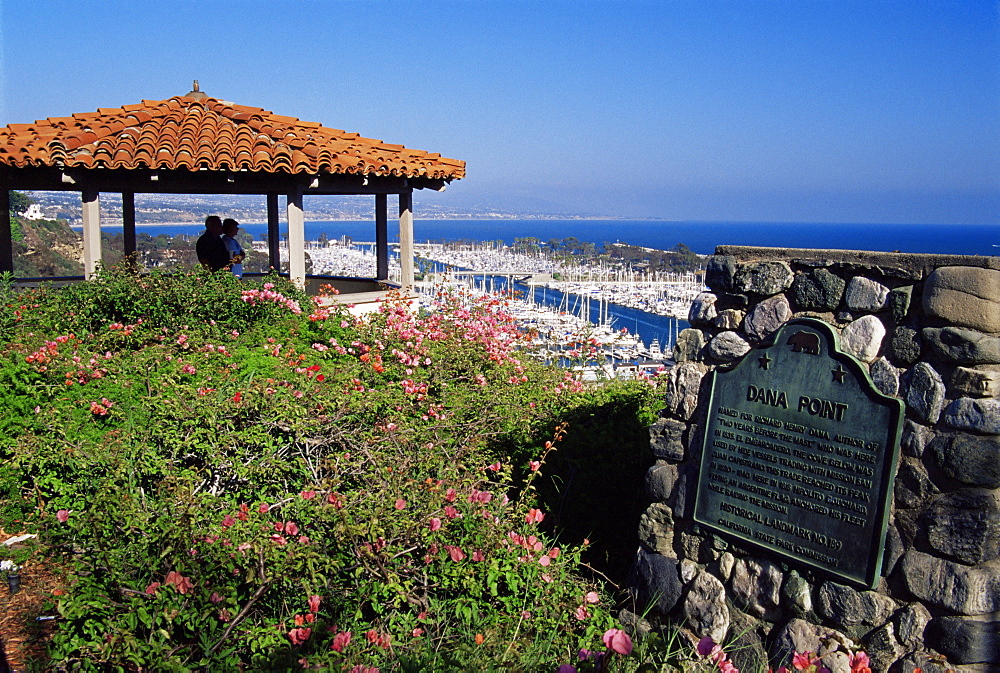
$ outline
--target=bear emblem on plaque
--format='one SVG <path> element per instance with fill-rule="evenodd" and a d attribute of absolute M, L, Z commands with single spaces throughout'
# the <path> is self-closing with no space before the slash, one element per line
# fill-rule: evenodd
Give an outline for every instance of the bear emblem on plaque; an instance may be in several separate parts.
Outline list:
<path fill-rule="evenodd" d="M 813 355 L 819 355 L 820 345 L 820 339 L 819 335 L 813 332 L 805 331 L 800 331 L 791 335 L 787 341 L 787 345 L 793 345 L 792 352 L 802 352 Z"/>

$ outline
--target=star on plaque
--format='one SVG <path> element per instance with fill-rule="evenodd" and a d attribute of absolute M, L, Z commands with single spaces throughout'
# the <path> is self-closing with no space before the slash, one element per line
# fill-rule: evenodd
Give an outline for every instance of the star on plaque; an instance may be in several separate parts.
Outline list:
<path fill-rule="evenodd" d="M 845 376 L 848 372 L 844 369 L 842 365 L 838 364 L 838 368 L 832 371 L 833 377 L 833 381 L 839 383 L 844 383 Z"/>
<path fill-rule="evenodd" d="M 766 352 L 762 357 L 758 358 L 760 368 L 766 370 L 769 368 L 769 363 L 773 360 L 766 355 Z"/>

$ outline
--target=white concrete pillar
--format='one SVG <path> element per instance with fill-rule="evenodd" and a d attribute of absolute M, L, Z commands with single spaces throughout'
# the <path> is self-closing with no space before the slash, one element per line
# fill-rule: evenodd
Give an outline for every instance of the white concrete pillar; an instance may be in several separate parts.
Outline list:
<path fill-rule="evenodd" d="M 288 195 L 287 204 L 289 275 L 291 282 L 301 289 L 305 289 L 305 269 L 304 224 L 303 197 L 301 189 L 297 189 L 294 193 Z"/>
<path fill-rule="evenodd" d="M 83 241 L 84 255 L 84 270 L 86 279 L 91 279 L 96 272 L 97 266 L 101 259 L 101 242 L 99 193 L 94 190 L 84 190 L 81 195 L 82 203 Z"/>
<path fill-rule="evenodd" d="M 399 231 L 401 274 L 401 283 L 403 294 L 412 295 L 414 291 L 414 242 L 412 200 L 412 193 L 400 193 L 399 198 Z"/>

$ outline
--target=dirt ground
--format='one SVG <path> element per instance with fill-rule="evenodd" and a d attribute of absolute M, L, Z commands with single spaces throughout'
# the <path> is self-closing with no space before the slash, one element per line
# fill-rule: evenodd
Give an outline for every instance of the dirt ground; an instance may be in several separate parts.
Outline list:
<path fill-rule="evenodd" d="M 55 614 L 52 607 L 57 596 L 52 593 L 60 591 L 60 583 L 55 574 L 46 568 L 46 564 L 37 560 L 31 560 L 20 569 L 21 587 L 17 593 L 11 594 L 7 585 L 0 583 L 0 643 L 4 659 L 0 659 L 0 673 L 7 671 L 25 672 L 27 660 L 44 661 L 47 638 L 55 628 L 56 620 L 37 620 L 38 617 L 51 616 Z"/>

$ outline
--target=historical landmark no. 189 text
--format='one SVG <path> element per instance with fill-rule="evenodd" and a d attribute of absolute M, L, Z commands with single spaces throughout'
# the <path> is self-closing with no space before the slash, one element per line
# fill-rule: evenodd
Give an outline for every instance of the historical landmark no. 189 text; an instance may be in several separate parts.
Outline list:
<path fill-rule="evenodd" d="M 836 334 L 829 325 L 809 318 L 788 322 L 777 333 L 771 345 L 752 350 L 734 367 L 713 374 L 694 516 L 698 522 L 857 584 L 874 586 L 879 574 L 903 413 L 902 401 L 878 393 L 860 362 L 839 351 Z"/>

